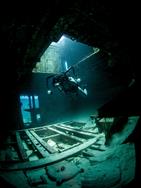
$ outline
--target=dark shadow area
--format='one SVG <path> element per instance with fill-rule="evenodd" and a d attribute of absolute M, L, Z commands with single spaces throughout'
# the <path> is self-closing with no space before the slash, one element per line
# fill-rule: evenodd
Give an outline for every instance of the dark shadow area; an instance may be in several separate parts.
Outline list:
<path fill-rule="evenodd" d="M 1 177 L 0 178 L 0 186 L 2 186 L 4 188 L 16 188 L 16 187 L 9 183 L 9 182 L 5 180 Z"/>

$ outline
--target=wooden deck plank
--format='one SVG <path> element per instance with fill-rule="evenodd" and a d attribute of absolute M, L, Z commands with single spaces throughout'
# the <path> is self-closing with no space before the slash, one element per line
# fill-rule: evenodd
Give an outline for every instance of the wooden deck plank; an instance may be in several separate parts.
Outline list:
<path fill-rule="evenodd" d="M 75 136 L 71 135 L 69 135 L 63 132 L 58 130 L 51 127 L 48 127 L 48 129 L 53 131 L 68 138 L 71 139 L 72 139 L 80 143 L 83 143 L 85 140 L 83 138 L 79 138 Z"/>
<path fill-rule="evenodd" d="M 16 134 L 16 138 L 18 147 L 19 154 L 21 159 L 24 161 L 28 160 L 28 157 L 24 148 L 20 135 L 20 134 L 17 130 Z"/>
<path fill-rule="evenodd" d="M 63 125 L 61 124 L 57 125 L 53 125 L 53 127 L 55 127 L 59 129 L 69 131 L 77 135 L 78 136 L 82 137 L 83 138 L 87 138 L 85 139 L 91 138 L 95 136 L 95 134 L 89 133 L 85 131 L 79 130 L 79 131 L 72 128 L 65 127 L 65 125 L 61 126 Z"/>
<path fill-rule="evenodd" d="M 49 156 L 49 152 L 46 150 L 45 149 L 38 141 L 30 132 L 29 130 L 25 130 L 25 132 L 29 138 L 32 143 L 40 154 L 41 156 L 45 158 L 45 157 Z"/>
<path fill-rule="evenodd" d="M 44 148 L 48 150 L 49 153 L 55 153 L 58 151 L 52 147 L 38 136 L 35 132 L 31 130 L 30 132 L 38 141 Z"/>
<path fill-rule="evenodd" d="M 42 139 L 46 139 L 53 138 L 60 135 L 61 134 L 53 134 L 53 135 L 42 137 Z"/>
<path fill-rule="evenodd" d="M 94 135 L 98 134 L 93 131 L 98 127 L 94 126 L 90 128 L 94 128 L 94 130 L 90 130 L 92 131 L 86 129 L 82 129 L 74 127 L 73 127 L 70 125 L 63 123 L 61 123 L 61 126 L 64 127 L 72 129 L 78 131 L 83 131 L 87 133 L 90 133 Z"/>
<path fill-rule="evenodd" d="M 87 148 L 96 142 L 99 137 L 100 136 L 96 136 L 95 138 L 90 139 L 84 143 L 69 150 L 65 151 L 61 153 L 54 154 L 50 154 L 48 157 L 44 158 L 41 159 L 37 161 L 33 161 L 20 163 L 10 164 L 8 166 L 6 162 L 5 166 L 3 162 L 3 165 L 1 165 L 0 170 L 3 171 L 1 170 L 7 171 L 16 170 L 20 170 L 33 169 L 38 167 L 42 167 L 48 165 L 50 165 L 65 159 L 79 153 L 83 150 Z"/>

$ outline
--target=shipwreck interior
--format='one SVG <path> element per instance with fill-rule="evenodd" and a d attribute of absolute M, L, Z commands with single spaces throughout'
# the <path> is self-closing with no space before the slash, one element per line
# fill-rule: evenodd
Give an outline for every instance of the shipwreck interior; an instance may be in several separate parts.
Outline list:
<path fill-rule="evenodd" d="M 141 167 L 140 162 L 141 108 L 140 74 L 138 53 L 139 24 L 138 5 L 132 2 L 125 5 L 121 2 L 103 2 L 96 0 L 80 1 L 82 0 L 70 1 L 52 0 L 48 1 L 44 4 L 34 2 L 34 6 L 20 2 L 21 3 L 2 4 L 0 7 L 1 69 L 1 109 L 0 146 L 0 187 L 46 188 L 44 187 L 53 188 L 57 187 L 64 188 L 72 187 L 79 188 L 90 188 L 94 187 L 117 188 L 140 185 L 140 175 Z"/>

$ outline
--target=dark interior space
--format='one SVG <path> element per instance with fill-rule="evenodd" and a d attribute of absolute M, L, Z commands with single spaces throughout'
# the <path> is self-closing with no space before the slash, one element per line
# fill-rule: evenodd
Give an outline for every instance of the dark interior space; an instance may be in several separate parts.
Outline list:
<path fill-rule="evenodd" d="M 140 77 L 139 48 L 137 47 L 139 42 L 139 5 L 135 2 L 129 2 L 125 4 L 119 1 L 113 2 L 105 2 L 94 0 L 80 1 L 82 0 L 64 2 L 60 0 L 46 1 L 46 4 L 36 2 L 31 6 L 25 3 L 17 3 L 1 4 L 0 8 L 1 72 L 0 76 L 1 80 L 1 117 L 0 140 L 0 150 L 3 150 L 5 143 L 12 131 L 17 131 L 30 128 L 35 128 L 63 122 L 78 121 L 85 121 L 89 119 L 93 120 L 91 115 L 98 115 L 99 118 L 115 118 L 114 122 L 112 127 L 108 129 L 108 144 L 113 143 L 112 139 L 112 135 L 123 131 L 129 116 L 138 116 L 139 120 L 135 129 L 132 133 L 123 143 L 133 142 L 135 144 L 136 160 L 136 171 L 134 180 L 125 186 L 131 186 L 139 185 L 141 165 L 140 164 L 140 136 L 141 132 L 140 127 L 141 104 Z M 51 96 L 47 92 L 46 78 L 52 75 L 64 72 L 71 66 L 74 67 L 76 77 L 81 79 L 80 86 L 87 89 L 88 94 L 85 96 L 80 94 L 76 95 L 67 95 L 52 87 L 50 80 L 49 87 L 52 91 Z M 52 65 L 52 69 L 47 72 L 38 71 L 38 67 L 41 67 L 42 59 L 45 59 L 44 53 L 49 53 L 45 50 L 49 49 L 52 42 L 58 44 L 62 36 L 66 37 L 63 43 L 63 48 L 58 52 L 54 51 L 50 53 L 55 54 L 50 57 L 55 59 L 54 62 L 60 61 L 60 63 Z M 0 177 L 0 184 L 7 182 Z M 24 119 L 22 112 L 29 115 Z M 74 72 L 70 72 L 68 76 L 73 76 Z M 55 129 L 55 126 L 49 128 L 50 131 Z M 56 133 L 63 131 L 63 126 Z M 52 45 L 51 48 L 59 50 Z M 74 137 L 79 135 L 72 133 Z M 11 182 L 6 183 L 12 186 Z M 25 138 L 24 133 L 21 137 Z"/>

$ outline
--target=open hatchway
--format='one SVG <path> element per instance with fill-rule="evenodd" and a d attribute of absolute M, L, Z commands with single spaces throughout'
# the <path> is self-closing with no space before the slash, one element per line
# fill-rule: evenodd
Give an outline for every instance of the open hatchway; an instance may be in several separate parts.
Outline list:
<path fill-rule="evenodd" d="M 1 152 L 0 159 L 0 176 L 4 178 L 4 180 L 9 182 L 9 185 L 13 185 L 23 187 L 69 187 L 75 185 L 78 187 L 92 187 L 94 186 L 98 188 L 104 184 L 107 187 L 124 186 L 134 178 L 135 174 L 135 152 L 134 143 L 126 142 L 125 141 L 134 130 L 139 119 L 139 116 L 128 117 L 127 120 L 122 123 L 123 129 L 110 136 L 110 129 L 117 124 L 117 118 L 111 117 L 106 118 L 92 115 L 87 122 L 76 122 L 78 121 L 65 122 L 39 127 L 20 130 L 12 133 L 7 140 L 6 149 Z M 121 116 L 118 120 L 121 122 Z"/>
<path fill-rule="evenodd" d="M 94 69 L 98 68 L 100 70 L 101 65 L 102 61 L 100 55 L 99 56 L 100 49 L 96 47 L 93 47 L 77 41 L 77 40 L 70 36 L 63 34 L 57 42 L 52 42 L 39 59 L 35 66 L 32 70 L 31 77 L 26 80 L 25 84 L 21 86 L 20 95 L 20 103 L 23 125 L 22 123 L 23 128 L 26 128 L 44 125 L 58 122 L 67 121 L 71 119 L 71 115 L 74 116 L 82 110 L 80 109 L 87 109 L 87 104 L 92 106 L 92 93 L 95 88 L 93 83 L 91 83 L 91 80 L 96 80 L 96 78 L 87 79 L 87 75 L 89 76 L 94 75 L 94 78 L 98 73 L 94 73 Z M 77 102 L 76 113 L 74 111 L 74 107 Z M 90 69 L 93 65 L 94 63 L 94 68 Z"/>

